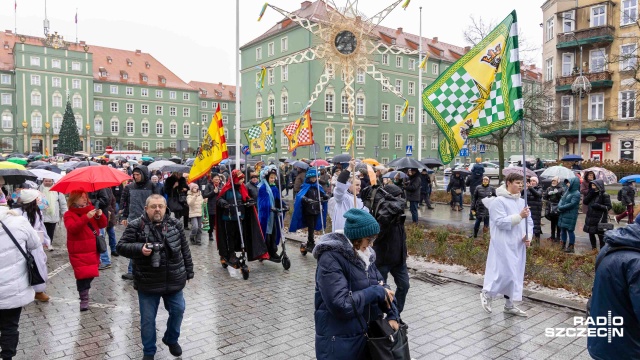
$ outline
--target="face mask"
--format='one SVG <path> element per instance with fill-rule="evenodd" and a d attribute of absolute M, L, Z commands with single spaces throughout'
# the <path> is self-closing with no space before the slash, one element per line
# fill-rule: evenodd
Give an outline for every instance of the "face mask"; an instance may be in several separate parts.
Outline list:
<path fill-rule="evenodd" d="M 17 200 L 18 196 L 18 194 L 14 192 L 11 194 L 11 196 L 13 200 Z"/>
<path fill-rule="evenodd" d="M 46 208 L 47 207 L 43 204 L 38 204 L 38 208 L 41 210 L 45 210 Z"/>

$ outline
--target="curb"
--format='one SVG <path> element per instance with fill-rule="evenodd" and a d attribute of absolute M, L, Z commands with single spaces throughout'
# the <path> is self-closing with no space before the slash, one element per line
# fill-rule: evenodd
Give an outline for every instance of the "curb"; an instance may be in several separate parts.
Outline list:
<path fill-rule="evenodd" d="M 527 298 L 527 299 L 552 305 L 561 307 L 565 307 L 573 310 L 581 312 L 585 311 L 586 305 L 575 301 L 555 297 L 529 290 L 523 288 L 523 297 Z M 423 271 L 426 273 L 460 283 L 477 287 L 482 288 L 483 284 L 482 280 L 471 278 L 467 276 L 445 272 L 437 272 Z M 306 242 L 306 238 L 295 234 L 286 234 L 285 237 L 288 242 L 289 240 L 300 243 Z M 409 268 L 409 272 L 418 273 L 417 269 Z"/>

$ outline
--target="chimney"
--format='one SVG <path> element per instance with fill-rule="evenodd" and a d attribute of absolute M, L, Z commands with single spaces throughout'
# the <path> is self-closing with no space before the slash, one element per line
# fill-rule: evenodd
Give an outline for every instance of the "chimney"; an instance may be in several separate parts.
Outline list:
<path fill-rule="evenodd" d="M 301 4 L 301 9 L 304 9 L 311 5 L 313 3 L 310 1 L 303 1 Z"/>
<path fill-rule="evenodd" d="M 135 55 L 140 55 L 141 54 L 141 50 L 137 49 L 136 49 L 135 53 L 137 54 Z"/>
<path fill-rule="evenodd" d="M 402 27 L 398 27 L 397 29 L 397 33 L 403 33 L 403 28 Z"/>
<path fill-rule="evenodd" d="M 433 37 L 432 40 L 433 43 L 437 43 L 438 41 L 438 37 Z"/>
<path fill-rule="evenodd" d="M 85 41 L 81 41 L 78 43 L 82 46 L 86 45 L 86 42 Z"/>
<path fill-rule="evenodd" d="M 5 34 L 8 35 L 12 35 L 13 34 L 12 30 L 5 30 Z"/>
<path fill-rule="evenodd" d="M 464 48 L 464 52 L 467 53 L 471 50 L 471 46 L 467 46 Z"/>
<path fill-rule="evenodd" d="M 219 86 L 222 86 L 222 82 L 219 82 Z"/>

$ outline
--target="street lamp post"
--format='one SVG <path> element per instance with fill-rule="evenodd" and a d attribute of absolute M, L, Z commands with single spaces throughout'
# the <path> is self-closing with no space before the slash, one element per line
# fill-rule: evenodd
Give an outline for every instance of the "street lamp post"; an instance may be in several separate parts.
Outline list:
<path fill-rule="evenodd" d="M 572 92 L 579 95 L 578 98 L 579 104 L 578 129 L 578 150 L 579 154 L 576 155 L 582 156 L 581 142 L 582 126 L 582 103 L 583 93 L 588 94 L 591 90 L 592 86 L 588 78 L 583 75 L 583 58 L 582 60 L 583 52 L 582 45 L 581 45 L 573 32 L 569 33 L 576 42 L 579 47 L 580 51 L 580 59 L 579 76 L 576 78 L 571 86 Z"/>

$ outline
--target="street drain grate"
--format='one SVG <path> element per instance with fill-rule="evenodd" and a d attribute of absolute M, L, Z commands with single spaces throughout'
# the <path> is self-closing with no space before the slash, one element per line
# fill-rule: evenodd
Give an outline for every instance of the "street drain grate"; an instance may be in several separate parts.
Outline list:
<path fill-rule="evenodd" d="M 429 283 L 436 285 L 443 285 L 449 282 L 449 281 L 440 277 L 427 273 L 419 273 L 411 277 L 414 279 Z"/>

